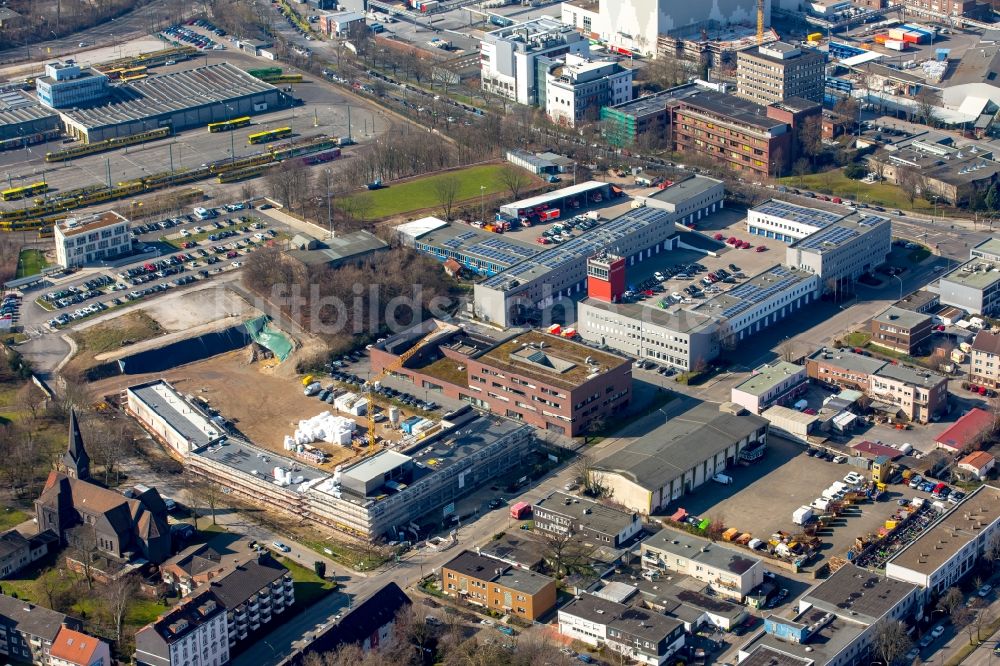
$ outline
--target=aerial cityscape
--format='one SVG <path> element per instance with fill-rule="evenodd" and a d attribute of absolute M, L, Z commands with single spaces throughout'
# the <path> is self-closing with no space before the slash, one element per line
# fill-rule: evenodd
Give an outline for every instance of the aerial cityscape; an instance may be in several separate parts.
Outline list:
<path fill-rule="evenodd" d="M 0 9 L 0 659 L 39 666 L 568 666 L 572 664 L 675 666 L 990 666 L 1000 652 L 1000 219 L 1000 0 L 727 0 L 691 5 L 665 0 L 6 0 Z"/>

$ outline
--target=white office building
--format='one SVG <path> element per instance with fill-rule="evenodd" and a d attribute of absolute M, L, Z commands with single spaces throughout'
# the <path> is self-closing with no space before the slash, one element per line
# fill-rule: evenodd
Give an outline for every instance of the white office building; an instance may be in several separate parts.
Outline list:
<path fill-rule="evenodd" d="M 593 60 L 583 55 L 567 54 L 561 62 L 551 67 L 546 74 L 545 99 L 546 116 L 555 123 L 572 127 L 586 119 L 588 114 L 596 119 L 602 106 L 612 106 L 631 101 L 633 72 L 616 60 Z"/>
<path fill-rule="evenodd" d="M 108 95 L 108 78 L 103 74 L 88 67 L 81 67 L 72 60 L 68 60 L 64 63 L 60 62 L 46 64 L 44 77 L 36 78 L 36 89 L 38 100 L 46 106 L 53 108 L 69 108 L 100 100 Z"/>
<path fill-rule="evenodd" d="M 481 83 L 483 90 L 526 105 L 545 107 L 546 67 L 540 67 L 539 58 L 555 59 L 571 54 L 589 55 L 589 41 L 571 27 L 549 17 L 542 17 L 533 20 L 498 29 L 486 34 L 481 43 Z"/>
<path fill-rule="evenodd" d="M 749 554 L 744 550 L 739 550 L 693 536 L 677 530 L 666 528 L 641 542 L 641 562 L 644 569 L 662 572 L 673 572 L 686 575 L 707 584 L 717 595 L 736 601 L 742 601 L 752 590 L 763 582 L 765 568 L 761 560 Z"/>
<path fill-rule="evenodd" d="M 132 240 L 129 220 L 114 211 L 100 213 L 80 218 L 71 218 L 58 222 L 54 228 L 57 264 L 67 268 L 83 266 L 128 254 L 132 249 Z"/>

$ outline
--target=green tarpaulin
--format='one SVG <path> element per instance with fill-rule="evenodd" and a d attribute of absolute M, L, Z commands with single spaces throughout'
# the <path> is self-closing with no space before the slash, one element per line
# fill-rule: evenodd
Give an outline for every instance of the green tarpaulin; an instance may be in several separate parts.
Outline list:
<path fill-rule="evenodd" d="M 277 332 L 269 326 L 270 319 L 265 315 L 247 322 L 246 327 L 250 335 L 254 341 L 268 349 L 281 361 L 286 360 L 292 349 L 292 344 L 285 336 Z"/>

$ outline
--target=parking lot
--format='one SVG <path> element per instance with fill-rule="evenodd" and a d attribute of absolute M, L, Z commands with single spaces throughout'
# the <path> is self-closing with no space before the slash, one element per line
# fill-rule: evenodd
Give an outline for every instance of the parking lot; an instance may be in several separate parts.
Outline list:
<path fill-rule="evenodd" d="M 768 439 L 768 452 L 762 462 L 748 468 L 734 468 L 725 472 L 733 478 L 733 485 L 725 486 L 711 483 L 698 488 L 691 496 L 682 498 L 678 505 L 695 515 L 717 521 L 764 540 L 779 530 L 797 534 L 801 529 L 792 522 L 792 514 L 798 507 L 810 504 L 824 489 L 856 468 L 808 456 L 803 445 L 771 435 Z M 825 563 L 830 556 L 843 556 L 854 543 L 855 537 L 876 532 L 898 507 L 895 500 L 903 497 L 930 496 L 901 486 L 892 486 L 885 501 L 861 503 L 850 512 L 848 517 L 837 522 L 831 533 L 821 536 L 825 542 L 819 559 L 811 561 L 807 568 L 812 569 Z"/>

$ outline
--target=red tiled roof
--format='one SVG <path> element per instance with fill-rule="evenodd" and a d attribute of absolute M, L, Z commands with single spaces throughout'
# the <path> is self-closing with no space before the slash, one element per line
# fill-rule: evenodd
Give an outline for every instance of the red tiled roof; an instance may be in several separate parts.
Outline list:
<path fill-rule="evenodd" d="M 860 456 L 866 454 L 873 457 L 884 456 L 894 459 L 901 455 L 900 451 L 890 447 L 866 440 L 852 447 Z"/>
<path fill-rule="evenodd" d="M 977 451 L 969 454 L 959 461 L 959 465 L 968 465 L 977 470 L 983 469 L 985 467 L 995 460 L 994 456 L 984 451 Z"/>
<path fill-rule="evenodd" d="M 974 441 L 977 436 L 992 425 L 993 419 L 990 413 L 979 408 L 974 408 L 961 417 L 949 428 L 936 438 L 936 442 L 951 449 L 960 450 Z"/>
<path fill-rule="evenodd" d="M 93 656 L 101 641 L 91 636 L 68 628 L 64 626 L 60 630 L 51 647 L 50 653 L 52 657 L 74 664 L 88 666 L 92 661 Z"/>

